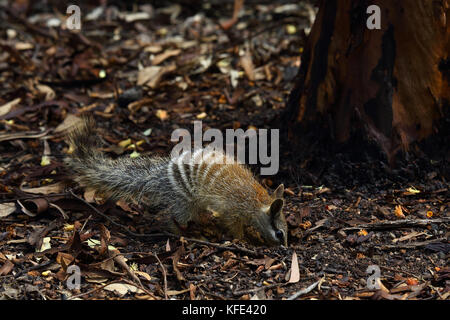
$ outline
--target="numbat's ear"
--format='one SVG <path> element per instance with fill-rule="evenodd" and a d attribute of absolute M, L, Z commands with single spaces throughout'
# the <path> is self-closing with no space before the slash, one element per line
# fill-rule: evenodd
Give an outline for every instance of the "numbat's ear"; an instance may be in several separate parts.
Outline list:
<path fill-rule="evenodd" d="M 281 199 L 283 198 L 284 190 L 284 185 L 282 184 L 280 184 L 277 188 L 272 195 L 273 198 L 276 199 Z"/>
<path fill-rule="evenodd" d="M 281 199 L 275 199 L 272 203 L 270 207 L 270 215 L 272 218 L 272 220 L 276 220 L 279 216 L 281 213 L 282 208 L 284 204 L 284 201 Z"/>

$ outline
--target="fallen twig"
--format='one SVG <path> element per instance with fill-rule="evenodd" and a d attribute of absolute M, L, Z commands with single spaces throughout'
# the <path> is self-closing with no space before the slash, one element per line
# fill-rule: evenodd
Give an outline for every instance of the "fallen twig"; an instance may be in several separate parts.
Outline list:
<path fill-rule="evenodd" d="M 40 138 L 45 136 L 51 131 L 50 129 L 42 132 L 37 133 L 35 132 L 24 132 L 12 133 L 4 134 L 0 135 L 0 141 L 4 141 L 20 139 L 31 139 Z"/>
<path fill-rule="evenodd" d="M 408 244 L 404 244 L 384 245 L 376 245 L 374 246 L 382 250 L 408 249 L 412 249 L 426 246 L 426 245 L 437 242 L 448 240 L 445 236 L 440 238 L 434 239 L 426 241 L 409 243 Z"/>
<path fill-rule="evenodd" d="M 156 253 L 154 255 L 156 259 L 157 259 L 160 266 L 162 270 L 163 275 L 164 287 L 164 292 L 165 300 L 168 300 L 168 296 L 167 291 L 168 291 L 167 284 L 167 274 L 166 270 L 164 266 L 159 258 Z"/>
<path fill-rule="evenodd" d="M 277 283 L 265 286 L 263 286 L 255 288 L 243 290 L 235 291 L 233 293 L 234 296 L 241 296 L 245 294 L 248 294 L 257 292 L 263 290 L 270 289 L 276 287 L 281 287 L 286 286 L 293 283 L 289 283 L 288 282 L 284 283 Z"/>
<path fill-rule="evenodd" d="M 182 238 L 185 240 L 191 242 L 207 245 L 223 250 L 236 251 L 244 253 L 253 256 L 261 256 L 262 254 L 256 251 L 245 248 L 238 245 L 237 244 L 227 245 L 216 243 L 211 242 L 203 240 L 194 239 L 188 238 Z"/>
<path fill-rule="evenodd" d="M 40 269 L 45 267 L 51 264 L 52 262 L 53 261 L 49 260 L 37 265 L 35 265 L 26 269 L 20 271 L 14 276 L 16 279 L 20 277 L 22 275 L 34 270 Z"/>
<path fill-rule="evenodd" d="M 140 288 L 142 287 L 142 283 L 141 282 L 134 272 L 130 269 L 128 265 L 127 265 L 123 255 L 117 250 L 112 250 L 112 251 L 114 254 L 115 255 L 113 259 L 118 264 L 125 270 L 132 279 L 134 282 L 138 284 Z"/>
<path fill-rule="evenodd" d="M 442 217 L 444 218 L 432 219 L 407 219 L 391 221 L 383 221 L 375 223 L 361 224 L 356 226 L 343 228 L 340 230 L 347 231 L 354 231 L 362 229 L 379 230 L 391 229 L 407 227 L 425 227 L 432 223 L 450 223 L 450 217 Z"/>
<path fill-rule="evenodd" d="M 287 298 L 287 300 L 294 300 L 298 298 L 300 296 L 308 293 L 315 289 L 319 283 L 323 280 L 321 279 L 320 279 L 308 287 L 299 291 Z"/>
<path fill-rule="evenodd" d="M 152 293 L 148 290 L 141 284 L 140 285 L 140 286 L 133 282 L 127 279 L 123 279 L 123 281 L 130 285 L 132 285 L 140 289 L 146 294 L 156 300 L 160 299 L 158 298 Z M 140 281 L 139 282 L 140 284 Z"/>
<path fill-rule="evenodd" d="M 23 200 L 36 199 L 43 198 L 50 202 L 50 200 L 55 201 L 61 199 L 67 196 L 70 193 L 53 193 L 55 194 L 42 195 L 44 194 L 32 195 L 24 196 L 6 199 L 0 199 L 0 204 L 2 203 L 6 203 L 13 202 L 19 200 Z"/>
<path fill-rule="evenodd" d="M 83 296 L 88 295 L 95 292 L 100 290 L 111 284 L 117 283 L 121 283 L 121 280 L 115 280 L 111 282 L 100 286 L 100 287 L 95 288 L 86 292 L 75 295 L 68 298 L 68 300 L 71 300 L 82 297 Z"/>

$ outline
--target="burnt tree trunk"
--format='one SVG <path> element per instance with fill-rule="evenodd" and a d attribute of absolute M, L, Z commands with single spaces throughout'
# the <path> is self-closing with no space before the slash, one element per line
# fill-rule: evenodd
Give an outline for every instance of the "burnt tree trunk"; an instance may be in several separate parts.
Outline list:
<path fill-rule="evenodd" d="M 435 122 L 442 116 L 450 98 L 449 84 L 450 80 L 450 0 L 411 0 L 403 1 L 381 0 L 323 0 L 303 53 L 300 69 L 284 115 L 290 141 L 297 141 L 303 138 L 298 129 L 313 128 L 324 125 L 329 127 L 331 136 L 338 142 L 346 142 L 360 127 L 367 137 L 376 141 L 390 161 L 400 148 L 407 149 L 410 143 L 425 138 L 436 131 Z M 371 4 L 380 7 L 381 29 L 371 29 L 366 26 L 367 19 L 372 15 L 366 11 Z"/>

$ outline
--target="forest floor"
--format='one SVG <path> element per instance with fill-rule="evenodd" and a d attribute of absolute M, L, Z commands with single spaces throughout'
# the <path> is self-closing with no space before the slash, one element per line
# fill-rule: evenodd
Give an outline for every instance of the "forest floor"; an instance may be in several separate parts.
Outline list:
<path fill-rule="evenodd" d="M 194 120 L 202 121 L 203 129 L 272 128 L 279 120 L 301 62 L 300 55 L 317 10 L 313 1 L 246 2 L 235 24 L 226 23 L 233 13 L 233 1 L 218 0 L 165 2 L 163 7 L 144 4 L 127 5 L 121 1 L 110 1 L 103 7 L 80 1 L 82 20 L 81 32 L 67 30 L 64 1 L 11 1 L 0 2 L 0 38 L 0 299 L 377 299 L 450 299 L 449 241 L 449 160 L 448 145 L 443 157 L 430 160 L 416 145 L 411 152 L 400 157 L 395 168 L 390 168 L 376 152 L 360 151 L 355 155 L 343 149 L 321 148 L 307 154 L 283 144 L 280 156 L 280 170 L 278 175 L 259 179 L 268 188 L 285 183 L 285 212 L 289 227 L 288 247 L 270 248 L 256 247 L 236 241 L 218 243 L 168 236 L 147 236 L 155 231 L 140 208 L 128 203 L 105 201 L 72 182 L 62 159 L 69 153 L 64 134 L 84 114 L 93 114 L 105 152 L 112 156 L 168 155 L 174 143 L 169 140 L 175 128 L 185 128 L 192 132 Z M 82 274 L 80 288 L 70 289 L 74 276 L 72 265 L 79 267 Z"/>

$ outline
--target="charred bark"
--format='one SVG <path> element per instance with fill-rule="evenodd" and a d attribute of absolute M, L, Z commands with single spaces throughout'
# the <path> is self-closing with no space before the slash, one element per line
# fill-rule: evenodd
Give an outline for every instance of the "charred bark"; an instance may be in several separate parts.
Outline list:
<path fill-rule="evenodd" d="M 363 131 L 368 138 L 376 141 L 391 162 L 398 149 L 407 150 L 412 142 L 419 141 L 437 131 L 436 121 L 442 117 L 450 99 L 450 2 L 446 0 L 414 0 L 402 1 L 380 0 L 327 0 L 322 2 L 302 57 L 301 66 L 288 102 L 284 117 L 288 132 L 288 138 L 292 143 L 304 139 L 300 132 L 307 133 L 314 128 L 328 128 L 327 133 L 338 142 L 348 141 L 354 134 Z M 369 29 L 366 23 L 369 16 L 367 9 L 371 4 L 380 7 L 381 29 Z"/>

